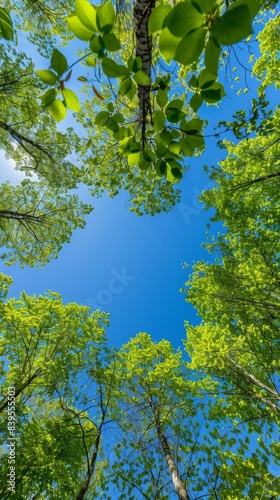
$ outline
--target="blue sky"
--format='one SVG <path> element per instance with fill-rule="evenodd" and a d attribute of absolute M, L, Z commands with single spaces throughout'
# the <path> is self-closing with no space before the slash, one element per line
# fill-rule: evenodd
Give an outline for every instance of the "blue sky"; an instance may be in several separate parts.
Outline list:
<path fill-rule="evenodd" d="M 92 203 L 96 209 L 88 216 L 86 228 L 76 230 L 69 245 L 65 245 L 58 257 L 43 269 L 21 269 L 17 266 L 8 267 L 0 263 L 0 271 L 12 275 L 14 282 L 10 290 L 10 296 L 18 296 L 23 289 L 29 294 L 41 294 L 49 290 L 60 292 L 65 303 L 71 301 L 103 309 L 111 314 L 111 325 L 108 331 L 109 342 L 117 347 L 142 330 L 151 334 L 154 340 L 169 339 L 177 348 L 185 336 L 184 319 L 194 324 L 199 321 L 191 305 L 185 303 L 185 296 L 179 291 L 187 279 L 188 271 L 181 266 L 185 262 L 191 265 L 198 260 L 211 258 L 201 246 L 205 240 L 206 226 L 211 214 L 202 210 L 202 206 L 197 199 L 202 190 L 210 187 L 209 179 L 203 172 L 204 164 L 215 165 L 226 153 L 217 148 L 215 137 L 206 138 L 206 151 L 199 157 L 190 159 L 191 168 L 181 183 L 182 195 L 181 202 L 168 214 L 138 217 L 125 207 L 129 196 L 124 192 L 112 200 L 106 194 L 100 199 L 92 199 L 86 187 L 80 188 L 80 195 L 83 200 Z M 219 120 L 230 119 L 234 109 L 248 108 L 249 94 L 236 97 L 236 90 L 242 87 L 243 83 L 235 83 L 235 90 L 231 90 L 228 84 L 226 90 L 228 95 L 224 98 L 219 108 L 203 106 L 199 111 L 200 118 L 209 120 L 211 125 L 206 133 L 210 134 Z M 14 182 L 20 179 L 20 174 L 13 172 L 11 162 L 3 162 L 0 181 L 10 178 Z M 34 59 L 38 61 L 38 56 L 34 51 Z"/>
<path fill-rule="evenodd" d="M 209 214 L 202 211 L 202 206 L 197 200 L 198 193 L 209 184 L 209 179 L 202 173 L 203 157 L 192 160 L 193 166 L 182 182 L 182 201 L 170 213 L 157 215 L 153 217 L 146 216 L 138 217 L 126 208 L 127 194 L 123 193 L 113 200 L 106 195 L 93 201 L 86 188 L 82 188 L 81 197 L 86 201 L 92 202 L 95 208 L 88 217 L 85 229 L 75 231 L 70 244 L 64 246 L 57 259 L 46 265 L 43 270 L 32 268 L 20 269 L 18 265 L 9 267 L 0 263 L 0 270 L 13 277 L 14 282 L 10 290 L 10 296 L 17 296 L 23 288 L 28 294 L 39 294 L 49 290 L 58 291 L 66 302 L 72 301 L 94 307 L 95 304 L 111 314 L 111 326 L 108 331 L 109 339 L 118 346 L 140 331 L 148 331 L 156 341 L 165 338 L 173 341 L 177 347 L 184 336 L 184 319 L 195 321 L 192 308 L 185 303 L 183 294 L 179 292 L 187 278 L 187 271 L 182 268 L 183 261 L 189 264 L 208 255 L 200 246 L 205 239 L 205 232 Z"/>

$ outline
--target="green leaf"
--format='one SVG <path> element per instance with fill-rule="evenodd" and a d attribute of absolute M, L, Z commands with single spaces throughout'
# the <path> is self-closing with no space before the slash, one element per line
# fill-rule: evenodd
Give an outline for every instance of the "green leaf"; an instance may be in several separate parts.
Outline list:
<path fill-rule="evenodd" d="M 260 0 L 238 0 L 233 3 L 230 6 L 228 10 L 232 10 L 237 7 L 241 5 L 245 5 L 248 7 L 250 14 L 251 19 L 252 19 L 256 16 L 260 9 L 262 5 Z"/>
<path fill-rule="evenodd" d="M 141 152 L 141 156 L 138 165 L 138 167 L 142 170 L 146 171 L 151 166 L 151 162 L 145 158 L 144 153 L 145 152 Z"/>
<path fill-rule="evenodd" d="M 145 160 L 146 161 L 150 163 L 154 161 L 155 159 L 155 155 L 153 151 L 149 149 L 145 148 L 143 151 L 143 157 Z"/>
<path fill-rule="evenodd" d="M 197 111 L 203 102 L 203 100 L 199 93 L 195 93 L 190 100 L 190 102 L 189 103 L 195 113 Z"/>
<path fill-rule="evenodd" d="M 0 37 L 1 37 L 7 40 L 13 41 L 13 26 L 11 18 L 9 13 L 7 9 L 0 7 Z"/>
<path fill-rule="evenodd" d="M 107 123 L 110 117 L 110 115 L 108 111 L 102 111 L 98 113 L 95 119 L 95 124 L 102 127 L 102 126 L 106 126 Z"/>
<path fill-rule="evenodd" d="M 194 135 L 199 133 L 202 129 L 203 124 L 203 120 L 196 118 L 195 118 L 186 123 L 186 120 L 183 120 L 184 123 L 181 123 L 181 124 L 180 128 L 186 132 L 187 134 Z"/>
<path fill-rule="evenodd" d="M 176 123 L 182 119 L 183 117 L 184 119 L 185 114 L 182 110 L 183 105 L 184 103 L 183 101 L 179 99 L 175 99 L 169 103 L 165 110 L 165 113 L 168 120 L 172 123 Z"/>
<path fill-rule="evenodd" d="M 180 143 L 176 141 L 171 141 L 168 146 L 169 151 L 171 151 L 173 153 L 177 156 L 179 156 L 181 151 Z"/>
<path fill-rule="evenodd" d="M 112 33 L 106 33 L 102 36 L 105 46 L 106 50 L 110 52 L 115 52 L 121 49 L 121 47 L 119 39 Z"/>
<path fill-rule="evenodd" d="M 111 113 L 115 112 L 114 111 L 114 104 L 111 102 L 109 102 L 107 106 L 108 111 Z"/>
<path fill-rule="evenodd" d="M 58 82 L 58 76 L 53 72 L 49 70 L 36 70 L 36 72 L 41 81 L 44 83 L 52 85 Z"/>
<path fill-rule="evenodd" d="M 218 45 L 213 37 L 210 37 L 206 45 L 205 52 L 205 59 L 204 57 L 205 65 L 206 69 L 211 73 L 217 77 L 218 71 L 218 66 L 220 53 L 221 49 L 219 45 Z"/>
<path fill-rule="evenodd" d="M 160 141 L 161 142 L 157 143 L 156 155 L 160 158 L 164 157 L 167 152 L 168 152 L 168 150 L 162 142 Z M 160 139 L 160 137 L 158 134 L 158 138 Z"/>
<path fill-rule="evenodd" d="M 115 78 L 121 76 L 120 67 L 113 59 L 106 57 L 105 57 L 102 62 L 102 67 L 105 74 L 107 76 L 110 78 Z"/>
<path fill-rule="evenodd" d="M 182 178 L 182 168 L 180 163 L 175 160 L 168 160 L 167 163 L 164 173 L 165 176 L 167 180 L 168 181 L 172 183 L 177 182 Z"/>
<path fill-rule="evenodd" d="M 204 28 L 199 28 L 183 38 L 178 45 L 174 58 L 177 61 L 184 65 L 188 65 L 198 60 L 203 50 L 205 45 L 206 31 Z"/>
<path fill-rule="evenodd" d="M 198 87 L 201 89 L 205 89 L 212 86 L 216 80 L 216 78 L 215 74 L 210 73 L 207 69 L 203 69 L 199 75 L 197 80 L 198 84 Z"/>
<path fill-rule="evenodd" d="M 177 37 L 176 37 L 172 34 L 171 33 L 168 28 L 164 28 L 161 32 L 159 39 L 159 49 L 165 61 L 169 63 L 171 59 L 173 59 L 175 55 L 179 42 L 180 44 L 181 38 Z"/>
<path fill-rule="evenodd" d="M 222 98 L 225 94 L 225 93 L 224 89 L 221 83 L 215 82 L 212 86 L 207 89 L 203 90 L 201 90 L 201 96 L 203 100 L 209 103 L 214 103 L 222 99 Z"/>
<path fill-rule="evenodd" d="M 162 29 L 164 20 L 171 9 L 171 6 L 162 4 L 154 8 L 154 9 L 149 17 L 148 22 L 148 34 L 150 35 Z"/>
<path fill-rule="evenodd" d="M 134 58 L 132 63 L 131 70 L 132 71 L 135 73 L 142 68 L 142 60 L 140 56 L 138 56 Z"/>
<path fill-rule="evenodd" d="M 97 9 L 97 22 L 98 30 L 103 33 L 107 33 L 111 31 L 113 27 L 115 18 L 115 13 L 113 5 L 111 1 L 107 1 Z"/>
<path fill-rule="evenodd" d="M 139 150 L 135 151 L 132 151 L 128 156 L 127 160 L 130 167 L 138 165 L 139 162 L 141 158 L 141 151 Z"/>
<path fill-rule="evenodd" d="M 167 166 L 165 161 L 164 160 L 160 160 L 156 162 L 156 170 L 158 174 L 162 176 L 165 173 L 166 169 Z"/>
<path fill-rule="evenodd" d="M 206 16 L 198 11 L 190 1 L 185 1 L 177 4 L 166 17 L 164 23 L 164 27 L 168 27 L 169 31 L 176 37 L 184 37 L 191 32 L 203 26 L 206 20 Z"/>
<path fill-rule="evenodd" d="M 80 76 L 76 79 L 79 81 L 83 82 L 87 82 L 89 80 L 87 78 L 83 76 Z"/>
<path fill-rule="evenodd" d="M 118 123 L 124 123 L 125 121 L 124 115 L 122 113 L 118 112 L 114 114 L 114 117 Z M 110 112 L 109 105 L 109 104 L 113 104 L 111 103 L 108 104 L 108 109 Z"/>
<path fill-rule="evenodd" d="M 251 19 L 250 12 L 248 6 L 244 4 L 238 6 L 233 9 L 228 9 L 223 16 L 219 18 L 215 21 L 213 30 L 212 31 L 212 35 L 215 39 L 219 45 L 231 45 L 240 41 L 246 37 L 253 33 L 251 23 Z"/>
<path fill-rule="evenodd" d="M 194 152 L 194 147 L 192 147 L 186 139 L 187 138 L 183 137 L 180 140 L 180 145 L 181 151 L 184 155 L 185 156 L 193 156 Z"/>
<path fill-rule="evenodd" d="M 86 27 L 82 23 L 78 17 L 79 16 L 71 16 L 66 18 L 66 21 L 69 28 L 76 36 L 78 38 L 85 41 L 89 41 L 92 37 L 95 32 L 95 30 L 90 30 Z"/>
<path fill-rule="evenodd" d="M 52 88 L 52 89 L 47 90 L 40 98 L 41 100 L 41 106 L 45 107 L 49 106 L 51 102 L 55 99 L 57 94 L 56 90 Z"/>
<path fill-rule="evenodd" d="M 114 132 L 114 137 L 117 141 L 121 142 L 120 141 L 128 136 L 128 132 L 126 128 L 126 127 L 121 126 L 123 127 L 119 127 L 118 131 L 115 134 Z"/>
<path fill-rule="evenodd" d="M 105 47 L 105 45 L 101 36 L 97 35 L 95 35 L 91 38 L 90 43 L 90 47 L 92 51 L 100 56 L 103 54 L 103 50 Z"/>
<path fill-rule="evenodd" d="M 109 117 L 108 121 L 106 123 L 106 128 L 107 128 L 114 133 L 116 133 L 118 131 L 119 127 L 117 122 L 113 117 Z"/>
<path fill-rule="evenodd" d="M 165 129 L 161 131 L 159 135 L 164 145 L 168 146 L 171 140 L 172 140 L 172 136 L 170 131 L 166 129 Z"/>
<path fill-rule="evenodd" d="M 201 13 L 205 13 L 209 14 L 212 13 L 215 8 L 216 4 L 216 0 L 192 0 L 192 4 L 196 9 L 197 11 Z"/>
<path fill-rule="evenodd" d="M 58 74 L 60 76 L 66 71 L 68 67 L 68 63 L 66 58 L 61 52 L 56 49 L 54 49 L 51 58 L 51 66 Z"/>
<path fill-rule="evenodd" d="M 126 94 L 129 99 L 132 100 L 134 97 L 137 91 L 137 87 L 136 83 L 132 80 L 130 89 L 128 90 Z"/>
<path fill-rule="evenodd" d="M 75 10 L 76 14 L 83 25 L 91 31 L 95 32 L 99 31 L 98 30 L 96 19 L 96 9 L 86 0 L 75 0 Z"/>
<path fill-rule="evenodd" d="M 140 70 L 133 75 L 133 77 L 135 81 L 138 85 L 147 86 L 148 86 L 151 84 L 151 80 L 150 78 L 144 71 Z"/>
<path fill-rule="evenodd" d="M 96 65 L 96 60 L 93 56 L 89 55 L 91 56 L 87 56 L 85 59 L 85 61 L 88 66 L 95 67 Z"/>
<path fill-rule="evenodd" d="M 193 149 L 199 149 L 205 146 L 204 138 L 202 136 L 194 135 L 186 135 L 186 137 L 184 138 L 187 144 Z M 182 150 L 184 153 L 183 149 Z"/>
<path fill-rule="evenodd" d="M 166 118 L 163 112 L 158 110 L 153 113 L 154 130 L 157 132 L 161 131 L 164 128 L 165 124 Z"/>
<path fill-rule="evenodd" d="M 158 104 L 161 108 L 164 108 L 168 101 L 168 96 L 167 92 L 160 89 L 159 89 L 156 95 L 156 100 Z"/>
<path fill-rule="evenodd" d="M 77 112 L 80 111 L 80 104 L 79 100 L 77 96 L 72 90 L 69 89 L 65 89 L 62 91 L 66 106 L 70 109 Z"/>
<path fill-rule="evenodd" d="M 195 75 L 192 75 L 192 76 L 188 83 L 189 83 L 189 85 L 196 88 L 197 86 L 198 88 L 198 81 Z"/>
<path fill-rule="evenodd" d="M 130 77 L 126 77 L 120 81 L 119 90 L 121 96 L 125 96 L 130 90 L 132 87 L 132 80 Z"/>
<path fill-rule="evenodd" d="M 179 130 L 173 129 L 171 131 L 172 139 L 176 139 L 182 136 L 181 135 L 181 134 Z"/>
<path fill-rule="evenodd" d="M 58 122 L 59 122 L 64 119 L 67 113 L 66 107 L 60 99 L 55 99 L 55 100 L 51 102 L 48 108 L 52 117 Z"/>

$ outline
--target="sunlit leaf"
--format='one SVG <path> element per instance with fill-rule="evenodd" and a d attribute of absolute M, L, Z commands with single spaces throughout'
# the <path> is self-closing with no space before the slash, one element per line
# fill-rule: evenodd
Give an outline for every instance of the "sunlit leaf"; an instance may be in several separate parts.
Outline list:
<path fill-rule="evenodd" d="M 205 15 L 200 13 L 194 6 L 191 1 L 184 1 L 179 3 L 171 10 L 167 16 L 164 21 L 164 27 L 167 27 L 172 34 L 177 37 L 183 37 L 195 30 L 201 27 L 205 23 L 206 19 Z"/>
<path fill-rule="evenodd" d="M 58 122 L 59 122 L 64 119 L 67 113 L 66 107 L 60 99 L 55 99 L 55 100 L 51 102 L 48 108 L 49 111 L 52 117 Z"/>
<path fill-rule="evenodd" d="M 151 80 L 150 78 L 144 71 L 140 70 L 133 75 L 133 78 L 138 85 L 147 86 L 148 86 L 151 84 Z"/>
<path fill-rule="evenodd" d="M 64 89 L 62 93 L 65 101 L 66 106 L 70 109 L 77 112 L 80 111 L 80 104 L 79 100 L 77 96 L 72 90 L 68 89 Z"/>
<path fill-rule="evenodd" d="M 60 76 L 67 70 L 68 66 L 67 60 L 65 56 L 59 51 L 56 49 L 54 49 L 51 58 L 51 66 L 58 74 Z"/>
<path fill-rule="evenodd" d="M 58 82 L 58 76 L 53 72 L 49 70 L 36 70 L 36 72 L 42 82 L 48 84 L 52 85 Z"/>
<path fill-rule="evenodd" d="M 98 30 L 103 33 L 106 33 L 111 31 L 114 25 L 115 13 L 114 7 L 111 1 L 107 1 L 97 9 L 97 22 Z"/>
<path fill-rule="evenodd" d="M 86 0 L 75 0 L 75 11 L 82 24 L 89 30 L 95 32 L 99 31 L 98 30 L 98 29 L 96 21 L 96 9 Z"/>
<path fill-rule="evenodd" d="M 253 33 L 251 22 L 251 18 L 249 9 L 246 4 L 235 7 L 233 10 L 228 9 L 223 16 L 219 18 L 215 21 L 213 30 L 212 35 L 215 39 L 219 45 L 231 45 L 240 41 L 246 37 Z"/>
<path fill-rule="evenodd" d="M 152 34 L 162 29 L 164 20 L 171 9 L 171 7 L 172 6 L 163 4 L 156 7 L 155 7 L 148 19 L 148 34 Z"/>
<path fill-rule="evenodd" d="M 181 38 L 177 37 L 172 34 L 171 33 L 168 28 L 164 28 L 161 32 L 159 39 L 159 49 L 161 53 L 165 60 L 169 63 L 169 62 L 174 58 L 179 42 L 180 44 Z"/>
<path fill-rule="evenodd" d="M 86 27 L 80 20 L 77 16 L 71 16 L 66 18 L 66 21 L 70 30 L 76 35 L 76 37 L 80 39 L 85 41 L 89 41 L 92 37 L 95 32 L 95 30 L 91 29 L 91 30 Z"/>
<path fill-rule="evenodd" d="M 11 18 L 9 13 L 6 8 L 0 7 L 0 37 L 4 38 L 4 39 L 12 41 L 13 39 L 13 26 Z"/>
<path fill-rule="evenodd" d="M 201 54 L 203 50 L 205 45 L 206 31 L 204 28 L 199 28 L 183 38 L 178 45 L 174 58 L 177 61 L 184 65 L 188 65 L 197 60 Z"/>
<path fill-rule="evenodd" d="M 110 52 L 115 52 L 119 50 L 120 50 L 121 47 L 119 39 L 118 39 L 114 33 L 106 33 L 102 36 L 105 46 L 106 50 Z"/>

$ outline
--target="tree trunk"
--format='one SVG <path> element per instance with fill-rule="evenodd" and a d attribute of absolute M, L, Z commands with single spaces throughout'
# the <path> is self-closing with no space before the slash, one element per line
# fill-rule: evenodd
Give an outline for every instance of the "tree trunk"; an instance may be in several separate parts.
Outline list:
<path fill-rule="evenodd" d="M 140 57 L 142 61 L 142 70 L 147 76 L 151 78 L 152 48 L 152 36 L 148 36 L 148 19 L 155 6 L 155 0 L 136 0 L 135 2 L 133 11 L 135 27 L 136 45 L 136 56 Z M 147 121 L 147 117 L 151 114 L 151 106 L 150 97 L 151 85 L 146 86 L 138 85 L 138 95 L 140 114 L 140 118 L 142 134 L 141 140 L 143 148 L 145 143 L 145 130 Z"/>
<path fill-rule="evenodd" d="M 189 496 L 184 483 L 181 478 L 171 450 L 169 445 L 168 440 L 163 431 L 158 408 L 156 404 L 151 401 L 151 407 L 154 415 L 156 428 L 161 447 L 166 460 L 167 465 L 169 469 L 175 491 L 178 496 L 180 500 L 191 500 Z"/>
<path fill-rule="evenodd" d="M 87 492 L 90 485 L 91 479 L 93 475 L 99 450 L 101 434 L 101 430 L 99 428 L 98 433 L 95 442 L 95 446 L 94 451 L 91 458 L 90 464 L 82 485 L 76 497 L 76 500 L 83 500 L 85 495 Z"/>
<path fill-rule="evenodd" d="M 175 491 L 177 494 L 180 500 L 191 500 L 185 487 L 184 483 L 181 478 L 179 474 L 178 469 L 173 458 L 172 453 L 169 446 L 168 441 L 165 435 L 161 433 L 160 429 L 158 429 L 158 435 L 165 457 L 171 476 Z"/>

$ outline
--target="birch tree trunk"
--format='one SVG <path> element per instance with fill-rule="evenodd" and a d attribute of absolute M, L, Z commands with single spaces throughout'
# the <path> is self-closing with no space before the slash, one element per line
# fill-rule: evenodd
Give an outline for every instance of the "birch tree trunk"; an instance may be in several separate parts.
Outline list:
<path fill-rule="evenodd" d="M 148 36 L 148 19 L 155 6 L 155 0 L 135 0 L 133 12 L 135 26 L 136 46 L 136 56 L 140 57 L 142 61 L 142 70 L 147 76 L 151 78 L 152 50 L 152 36 Z M 151 106 L 150 97 L 151 85 L 146 86 L 142 85 L 138 85 L 138 98 L 139 102 L 140 118 L 142 133 L 141 137 L 142 147 L 144 147 L 145 141 L 145 133 L 147 118 L 151 113 Z"/>
<path fill-rule="evenodd" d="M 180 476 L 177 465 L 176 464 L 171 450 L 169 444 L 167 437 L 166 437 L 162 428 L 162 423 L 160 417 L 159 411 L 156 404 L 151 400 L 151 405 L 155 420 L 155 424 L 157 433 L 164 456 L 171 476 L 175 491 L 178 496 L 180 500 L 191 500 L 189 496 L 184 483 Z"/>

